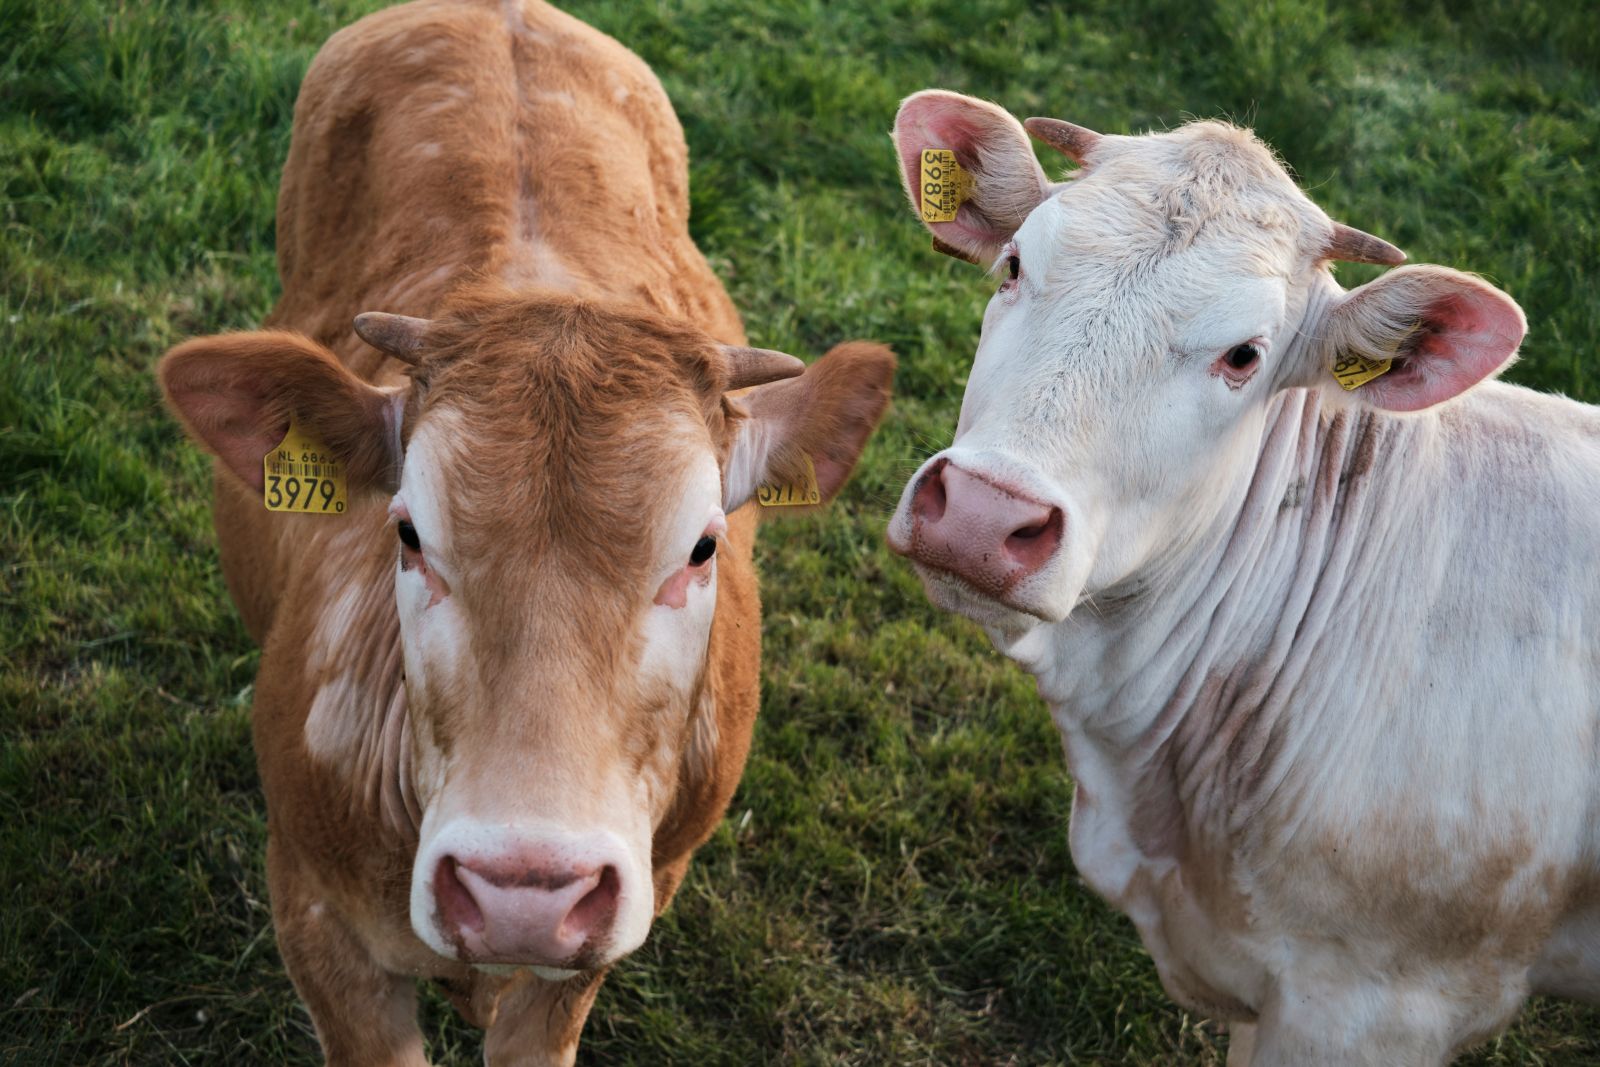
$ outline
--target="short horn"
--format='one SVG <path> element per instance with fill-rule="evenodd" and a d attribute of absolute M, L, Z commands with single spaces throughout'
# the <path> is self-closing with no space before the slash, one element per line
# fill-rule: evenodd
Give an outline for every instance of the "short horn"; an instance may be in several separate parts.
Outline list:
<path fill-rule="evenodd" d="M 1060 152 L 1079 165 L 1083 165 L 1087 157 L 1101 140 L 1101 135 L 1091 130 L 1062 120 L 1045 117 L 1031 117 L 1022 124 L 1031 135 Z"/>
<path fill-rule="evenodd" d="M 1379 238 L 1344 224 L 1334 222 L 1332 235 L 1323 252 L 1324 258 L 1342 261 L 1394 266 L 1406 262 L 1407 255 L 1395 246 Z"/>
<path fill-rule="evenodd" d="M 357 315 L 354 320 L 354 328 L 357 335 L 371 346 L 413 366 L 420 364 L 432 325 L 430 320 L 403 315 L 378 312 L 368 312 Z"/>
<path fill-rule="evenodd" d="M 798 376 L 804 372 L 806 364 L 792 355 L 772 350 L 739 346 L 721 345 L 719 347 L 727 361 L 729 372 L 728 390 L 738 389 Z"/>

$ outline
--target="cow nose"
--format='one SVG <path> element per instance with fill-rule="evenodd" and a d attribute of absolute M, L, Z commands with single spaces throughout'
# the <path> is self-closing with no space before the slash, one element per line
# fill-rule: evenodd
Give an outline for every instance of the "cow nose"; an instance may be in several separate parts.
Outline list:
<path fill-rule="evenodd" d="M 986 594 L 1001 597 L 1024 578 L 1038 572 L 1059 549 L 1065 522 L 1063 510 L 1028 497 L 941 459 L 925 473 L 911 500 L 912 529 L 907 555 L 928 566 L 955 574 Z"/>
<path fill-rule="evenodd" d="M 534 848 L 496 856 L 446 855 L 437 864 L 433 886 L 441 932 L 461 950 L 464 960 L 558 967 L 604 942 L 614 924 L 621 887 L 618 865 L 601 862 L 572 863 Z"/>

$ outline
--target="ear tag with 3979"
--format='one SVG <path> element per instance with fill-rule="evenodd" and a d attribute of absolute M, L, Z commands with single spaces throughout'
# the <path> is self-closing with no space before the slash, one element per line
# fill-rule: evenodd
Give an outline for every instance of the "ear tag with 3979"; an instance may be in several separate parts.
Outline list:
<path fill-rule="evenodd" d="M 822 500 L 813 462 L 809 455 L 803 455 L 803 484 L 763 484 L 757 488 L 756 498 L 760 507 L 806 506 L 820 504 Z"/>
<path fill-rule="evenodd" d="M 267 511 L 335 515 L 345 512 L 347 504 L 347 487 L 342 465 L 335 460 L 325 445 L 306 434 L 292 420 L 283 440 L 263 458 L 263 502 Z"/>

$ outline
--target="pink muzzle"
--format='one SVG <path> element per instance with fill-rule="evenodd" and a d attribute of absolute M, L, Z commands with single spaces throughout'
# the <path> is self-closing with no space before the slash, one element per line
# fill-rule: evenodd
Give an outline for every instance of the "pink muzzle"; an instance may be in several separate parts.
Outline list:
<path fill-rule="evenodd" d="M 486 857 L 445 855 L 437 862 L 433 882 L 438 924 L 445 937 L 457 945 L 462 958 L 472 962 L 560 967 L 581 965 L 581 958 L 595 954 L 603 947 L 615 922 L 621 889 L 618 865 L 592 860 L 574 862 L 532 845 L 512 853 Z"/>
<path fill-rule="evenodd" d="M 1041 502 L 940 459 L 925 472 L 911 499 L 911 532 L 903 553 L 922 565 L 955 575 L 985 595 L 1004 600 L 1018 583 L 1038 572 L 1059 550 L 1066 520 L 1061 509 Z"/>

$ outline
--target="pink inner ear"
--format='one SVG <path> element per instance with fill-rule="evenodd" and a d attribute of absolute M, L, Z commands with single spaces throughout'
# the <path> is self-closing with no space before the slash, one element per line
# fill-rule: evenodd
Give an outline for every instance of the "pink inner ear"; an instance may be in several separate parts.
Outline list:
<path fill-rule="evenodd" d="M 980 135 L 977 126 L 963 115 L 959 109 L 939 99 L 922 98 L 908 102 L 903 109 L 897 125 L 897 141 L 906 188 L 911 191 L 919 214 L 922 206 L 922 192 L 920 168 L 921 151 L 927 148 L 946 148 L 954 151 L 959 164 L 970 171 L 974 165 L 976 155 L 974 145 Z M 958 223 L 962 213 L 958 211 Z"/>
<path fill-rule="evenodd" d="M 1048 185 L 1032 154 L 1031 144 L 1019 123 L 996 106 L 948 92 L 926 90 L 903 101 L 895 122 L 895 140 L 905 187 L 920 219 L 922 206 L 921 153 L 926 148 L 952 149 L 962 167 L 972 173 L 980 157 L 980 145 L 986 162 L 1001 169 L 998 173 L 985 173 L 981 179 L 988 196 L 980 193 L 961 205 L 953 222 L 924 223 L 937 239 L 985 265 L 1048 191 Z M 977 209 L 977 203 L 1001 203 L 1026 208 L 1018 218 L 992 219 Z"/>
<path fill-rule="evenodd" d="M 1500 369 L 1515 353 L 1526 331 L 1525 321 L 1515 303 L 1499 291 L 1485 286 L 1442 295 L 1423 307 L 1416 335 L 1401 346 L 1394 370 L 1360 388 L 1359 395 L 1373 405 L 1396 411 L 1420 411 L 1455 397 Z"/>
<path fill-rule="evenodd" d="M 261 422 L 260 409 L 265 397 L 256 395 L 243 396 L 227 392 L 174 390 L 171 395 L 173 403 L 184 413 L 195 430 L 233 472 L 255 490 L 263 489 L 263 460 L 269 451 L 282 441 L 289 428 L 288 420 L 269 426 Z"/>
<path fill-rule="evenodd" d="M 813 466 L 816 474 L 819 491 L 824 501 L 828 500 L 841 489 L 848 479 L 854 465 L 840 462 L 825 453 L 820 453 L 813 457 Z"/>

